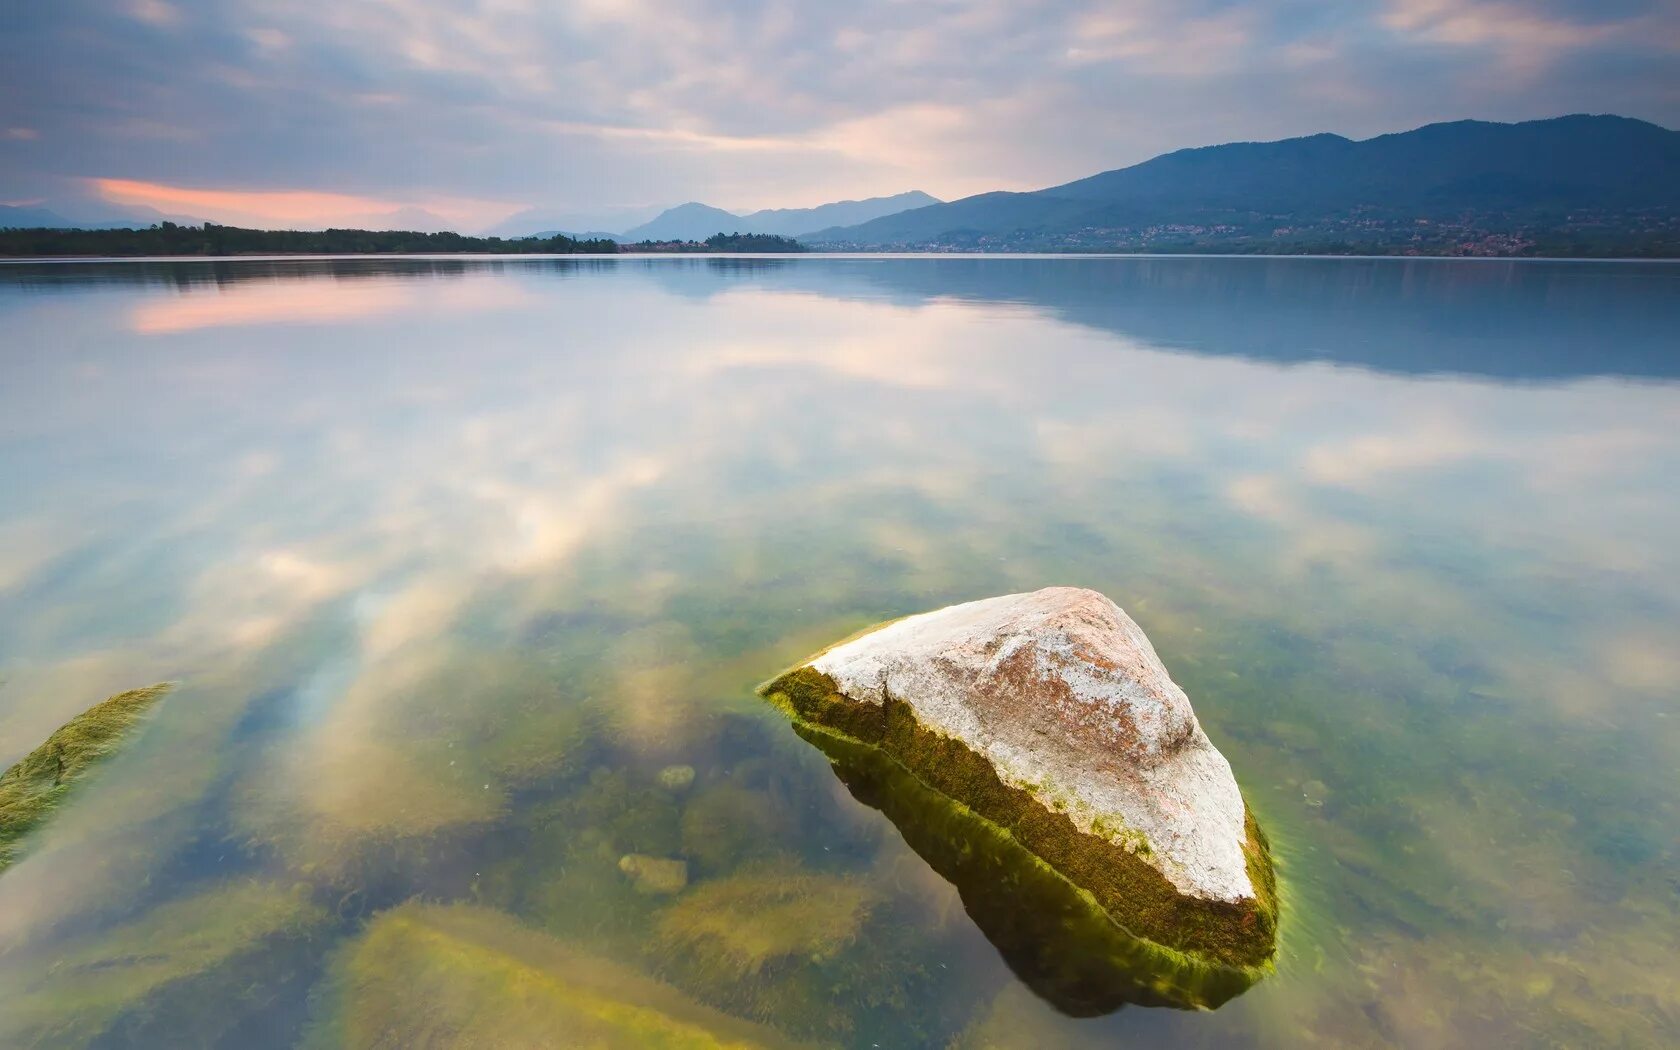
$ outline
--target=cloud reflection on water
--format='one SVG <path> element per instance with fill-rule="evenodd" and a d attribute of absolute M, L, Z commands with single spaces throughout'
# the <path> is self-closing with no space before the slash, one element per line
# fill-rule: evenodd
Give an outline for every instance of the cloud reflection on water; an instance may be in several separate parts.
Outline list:
<path fill-rule="evenodd" d="M 1448 315 L 1444 342 L 1481 348 L 1482 374 L 1410 376 L 1374 369 L 1404 302 L 1337 320 L 1357 365 L 1268 358 L 1276 331 L 1247 338 L 1244 308 L 1217 322 L 1193 290 L 1252 291 L 1223 261 L 1141 262 L 1069 262 L 1091 298 L 984 298 L 995 277 L 957 260 L 941 293 L 941 264 L 811 260 L 760 267 L 673 260 L 586 268 L 541 265 L 339 274 L 310 262 L 297 280 L 242 277 L 231 264 L 219 284 L 130 284 L 89 294 L 75 347 L 42 353 L 53 300 L 42 285 L 0 287 L 0 311 L 28 340 L 26 382 L 1 391 L 0 467 L 21 480 L 0 502 L 16 536 L 0 569 L 0 732 L 15 751 L 133 673 L 222 685 L 180 698 L 217 710 L 200 746 L 227 741 L 264 680 L 294 686 L 296 726 L 260 773 L 267 794 L 296 808 L 246 811 L 246 830 L 273 835 L 402 823 L 403 809 L 370 806 L 382 783 L 430 783 L 431 745 L 390 739 L 471 640 L 515 649 L 550 620 L 612 615 L 599 653 L 620 671 L 578 687 L 612 713 L 607 731 L 678 756 L 718 696 L 752 683 L 756 646 L 806 646 L 802 631 L 992 591 L 1074 580 L 1107 589 L 1140 616 L 1173 666 L 1214 684 L 1198 634 L 1233 640 L 1262 626 L 1321 646 L 1313 661 L 1407 685 L 1442 681 L 1420 653 L 1449 642 L 1465 646 L 1487 693 L 1513 697 L 1512 730 L 1544 735 L 1637 727 L 1645 757 L 1680 759 L 1675 729 L 1656 717 L 1677 683 L 1660 626 L 1680 623 L 1680 506 L 1658 481 L 1680 475 L 1673 429 L 1680 384 L 1594 375 L 1595 356 L 1560 372 L 1566 348 L 1542 346 L 1543 382 L 1498 378 L 1521 350 L 1464 315 Z M 1430 798 L 1435 871 L 1454 870 L 1470 895 L 1496 897 L 1509 861 L 1520 869 L 1527 922 L 1580 903 L 1553 842 L 1507 844 L 1484 862 L 1459 848 L 1489 816 L 1510 817 L 1509 783 L 1492 776 L 1473 806 Z M 0 885 L 8 935 L 40 931 L 111 891 L 98 877 L 60 887 L 22 865 Z M 1197 707 L 1237 760 L 1268 754 L 1234 700 L 1205 684 Z M 491 820 L 510 790 L 511 775 L 487 772 L 480 802 L 451 790 L 432 797 L 435 823 Z M 1310 268 L 1276 297 L 1296 305 L 1372 295 Z M 760 604 L 786 620 L 740 627 L 741 652 L 710 652 L 695 639 L 711 619 L 750 619 Z M 153 749 L 117 785 L 140 783 L 165 755 Z M 1302 309 L 1259 309 L 1311 333 Z M 1386 636 L 1393 652 L 1377 653 L 1349 624 Z M 129 336 L 140 316 L 163 317 L 140 344 Z M 1622 349 L 1617 360 L 1657 361 L 1645 344 Z M 143 879 L 156 857 L 146 853 L 122 877 Z M 1646 322 L 1674 306 L 1639 299 Z M 63 842 L 95 840 L 67 823 Z M 1107 286 L 1088 267 L 1116 268 Z"/>

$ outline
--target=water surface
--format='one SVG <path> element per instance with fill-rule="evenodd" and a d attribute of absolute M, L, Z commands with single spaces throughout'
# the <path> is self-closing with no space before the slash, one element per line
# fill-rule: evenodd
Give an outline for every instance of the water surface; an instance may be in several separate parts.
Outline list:
<path fill-rule="evenodd" d="M 0 765 L 17 760 L 68 717 L 111 693 L 165 679 L 180 683 L 153 723 L 0 877 L 0 1030 L 7 1045 L 325 1045 L 403 1005 L 401 959 L 435 907 L 496 950 L 534 933 L 623 977 L 613 996 L 645 1005 L 668 992 L 817 1044 L 894 1047 L 1660 1045 L 1680 1040 L 1680 433 L 1680 265 L 1282 259 L 769 258 L 83 262 L 0 267 Z M 1210 1012 L 1131 1003 L 1098 1017 L 1070 1017 L 995 949 L 949 885 L 751 690 L 787 664 L 866 624 L 933 606 L 1061 582 L 1115 597 L 1148 632 L 1274 839 L 1285 899 L 1277 974 Z M 622 858 L 682 859 L 690 884 L 674 896 L 639 891 Z"/>

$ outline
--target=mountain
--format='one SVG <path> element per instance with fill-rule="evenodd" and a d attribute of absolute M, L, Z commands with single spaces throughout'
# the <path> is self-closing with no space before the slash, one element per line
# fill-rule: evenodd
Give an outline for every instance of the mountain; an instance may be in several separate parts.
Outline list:
<path fill-rule="evenodd" d="M 648 221 L 664 210 L 659 206 L 627 206 L 584 211 L 565 211 L 541 208 L 528 208 L 482 231 L 482 235 L 512 238 L 545 234 L 550 231 L 623 230 Z"/>
<path fill-rule="evenodd" d="M 609 240 L 618 241 L 622 240 L 622 235 L 603 231 L 585 230 L 571 230 L 553 229 L 538 231 L 533 234 L 521 234 L 513 236 L 530 236 L 541 239 L 563 236 L 576 240 Z"/>
<path fill-rule="evenodd" d="M 941 203 L 938 199 L 919 190 L 890 196 L 835 202 L 811 208 L 762 210 L 742 216 L 741 221 L 748 224 L 743 230 L 796 237 L 826 228 L 859 224 L 912 209 Z"/>
<path fill-rule="evenodd" d="M 164 220 L 194 223 L 198 221 L 175 216 L 166 216 L 154 209 L 142 207 L 134 209 L 135 214 L 126 216 L 107 214 L 97 217 L 67 218 L 59 211 L 49 207 L 0 205 L 0 228 L 106 229 L 144 228 Z"/>
<path fill-rule="evenodd" d="M 366 227 L 372 231 L 435 232 L 449 231 L 454 229 L 448 220 L 423 208 L 410 205 L 379 214 Z"/>
<path fill-rule="evenodd" d="M 1315 244 L 1403 250 L 1409 246 L 1501 249 L 1552 243 L 1566 245 L 1680 243 L 1680 133 L 1626 117 L 1578 115 L 1512 124 L 1459 120 L 1356 142 L 1330 133 L 1266 143 L 1237 143 L 1179 151 L 1065 184 L 1027 193 L 993 192 L 810 234 L 807 242 L 828 246 L 1010 249 L 1289 250 Z"/>
<path fill-rule="evenodd" d="M 760 233 L 796 237 L 813 230 L 865 222 L 914 208 L 939 203 L 937 199 L 918 190 L 892 196 L 842 201 L 805 209 L 769 209 L 743 214 L 732 213 L 700 203 L 692 202 L 669 209 L 648 222 L 626 231 L 620 239 L 626 241 L 702 240 L 716 233 Z"/>
<path fill-rule="evenodd" d="M 0 205 L 0 228 L 68 228 L 74 224 L 50 209 L 35 207 Z"/>
<path fill-rule="evenodd" d="M 720 232 L 750 232 L 741 227 L 741 216 L 697 202 L 690 202 L 666 210 L 648 222 L 626 230 L 620 240 L 627 242 L 652 241 L 698 241 Z"/>

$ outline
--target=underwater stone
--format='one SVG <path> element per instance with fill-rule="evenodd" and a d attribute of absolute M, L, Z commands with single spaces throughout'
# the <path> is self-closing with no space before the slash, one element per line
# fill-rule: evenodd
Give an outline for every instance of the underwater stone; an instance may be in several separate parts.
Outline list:
<path fill-rule="evenodd" d="M 283 979 L 272 968 L 280 958 L 291 958 L 332 921 L 326 910 L 311 902 L 305 887 L 236 880 L 160 904 L 131 922 L 76 937 L 52 951 L 49 965 L 28 957 L 0 960 L 0 1001 L 0 1047 L 66 1047 L 160 1045 L 224 1045 L 208 1033 L 233 1026 L 264 997 L 249 994 L 259 983 L 270 995 Z M 136 1032 L 156 1032 L 156 1023 L 169 1016 L 176 1024 L 167 1041 L 136 1038 Z M 195 1022 L 197 1038 L 191 1038 L 177 1026 Z"/>
<path fill-rule="evenodd" d="M 681 892 L 688 884 L 687 863 L 680 859 L 668 859 L 639 854 L 630 854 L 621 858 L 618 865 L 620 870 L 632 879 L 635 889 L 639 892 L 651 895 L 669 895 Z"/>
<path fill-rule="evenodd" d="M 445 906 L 408 903 L 376 915 L 362 936 L 339 955 L 319 997 L 323 1012 L 306 1045 L 359 1050 L 400 1047 L 455 1048 L 515 1047 L 688 1048 L 695 1050 L 744 1050 L 789 1046 L 791 1042 L 771 1029 L 705 1007 L 666 984 L 522 925 L 509 915 L 463 904 Z"/>
<path fill-rule="evenodd" d="M 684 791 L 693 784 L 696 774 L 695 769 L 690 765 L 670 765 L 660 771 L 657 777 L 658 781 L 662 787 L 675 792 L 680 792 Z"/>
<path fill-rule="evenodd" d="M 785 963 L 821 962 L 857 942 L 878 901 L 875 893 L 857 879 L 808 871 L 784 862 L 747 866 L 729 877 L 706 881 L 666 910 L 659 929 L 665 941 L 691 958 L 704 961 L 706 967 L 740 980 Z"/>
<path fill-rule="evenodd" d="M 1275 950 L 1276 902 L 1268 850 L 1226 762 L 1204 733 L 1183 691 L 1173 682 L 1142 630 L 1110 599 L 1086 588 L 1056 587 L 962 604 L 891 622 L 838 645 L 762 687 L 762 692 L 805 724 L 879 747 L 926 783 L 1000 826 L 1069 881 L 1090 893 L 1113 919 L 1133 934 L 1210 962 L 1245 967 L 1265 965 Z"/>

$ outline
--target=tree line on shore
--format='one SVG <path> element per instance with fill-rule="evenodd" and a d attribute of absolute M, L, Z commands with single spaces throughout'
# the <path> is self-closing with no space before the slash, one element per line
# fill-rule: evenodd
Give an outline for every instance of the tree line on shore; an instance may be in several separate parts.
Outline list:
<path fill-rule="evenodd" d="M 797 252 L 805 250 L 796 240 L 771 235 L 719 233 L 703 242 L 648 243 L 622 246 L 609 238 L 577 239 L 560 234 L 517 238 L 467 236 L 453 232 L 381 231 L 338 229 L 311 231 L 249 229 L 206 222 L 202 227 L 164 222 L 146 228 L 92 229 L 0 228 L 0 256 L 25 257 L 101 256 L 211 256 L 313 254 L 616 254 L 622 251 L 683 252 Z"/>

